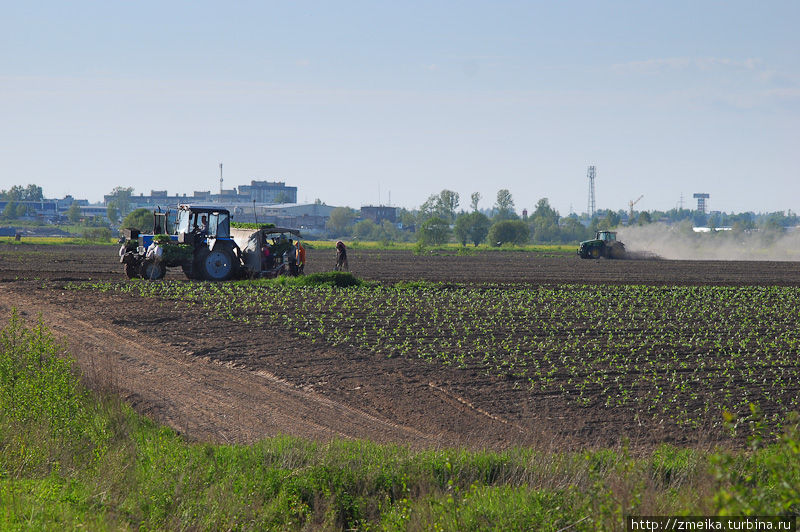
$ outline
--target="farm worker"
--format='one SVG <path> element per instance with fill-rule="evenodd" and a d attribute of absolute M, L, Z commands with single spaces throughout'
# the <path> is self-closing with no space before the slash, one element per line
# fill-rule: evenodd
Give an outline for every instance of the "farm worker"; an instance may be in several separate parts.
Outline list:
<path fill-rule="evenodd" d="M 264 269 L 272 268 L 273 262 L 273 258 L 271 254 L 270 246 L 265 244 L 262 248 L 262 254 Z"/>
<path fill-rule="evenodd" d="M 302 245 L 299 239 L 296 243 L 297 266 L 299 275 L 304 273 L 304 267 L 306 259 L 306 254 L 305 249 Z"/>
<path fill-rule="evenodd" d="M 201 224 L 199 229 L 201 234 L 206 234 L 208 230 L 208 226 L 207 217 L 206 215 L 202 215 L 201 220 Z"/>
<path fill-rule="evenodd" d="M 160 245 L 154 240 L 153 241 L 148 248 L 147 247 L 145 258 L 154 262 L 160 262 L 163 255 L 163 251 Z"/>
<path fill-rule="evenodd" d="M 347 257 L 347 253 L 345 244 L 341 240 L 336 242 L 336 262 L 335 271 L 349 271 L 349 267 Z"/>
<path fill-rule="evenodd" d="M 296 276 L 298 273 L 297 248 L 294 246 L 292 238 L 288 240 L 289 247 L 288 252 L 289 269 L 291 275 Z"/>

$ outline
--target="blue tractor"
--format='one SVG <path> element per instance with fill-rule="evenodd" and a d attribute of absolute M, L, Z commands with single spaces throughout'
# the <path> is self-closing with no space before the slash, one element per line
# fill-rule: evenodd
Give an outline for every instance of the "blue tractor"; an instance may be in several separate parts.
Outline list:
<path fill-rule="evenodd" d="M 123 231 L 124 240 L 120 249 L 120 261 L 128 278 L 140 277 L 153 280 L 163 278 L 167 267 L 181 267 L 188 278 L 216 281 L 225 281 L 239 276 L 242 265 L 242 252 L 231 236 L 229 211 L 224 208 L 188 205 L 183 204 L 178 206 L 177 217 L 171 216 L 171 212 L 154 212 L 153 232 L 149 234 L 142 233 L 135 229 L 127 229 Z"/>

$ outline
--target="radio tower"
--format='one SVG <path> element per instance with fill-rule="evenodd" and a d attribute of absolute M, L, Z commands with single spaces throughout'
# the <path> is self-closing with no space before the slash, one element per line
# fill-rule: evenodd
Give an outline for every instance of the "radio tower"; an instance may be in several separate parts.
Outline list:
<path fill-rule="evenodd" d="M 220 172 L 220 195 L 224 194 L 223 193 L 223 175 L 222 171 L 223 165 L 222 163 L 219 164 Z"/>
<path fill-rule="evenodd" d="M 596 166 L 588 166 L 587 176 L 590 183 L 588 205 L 588 211 L 590 218 L 593 218 L 595 214 L 595 186 Z"/>

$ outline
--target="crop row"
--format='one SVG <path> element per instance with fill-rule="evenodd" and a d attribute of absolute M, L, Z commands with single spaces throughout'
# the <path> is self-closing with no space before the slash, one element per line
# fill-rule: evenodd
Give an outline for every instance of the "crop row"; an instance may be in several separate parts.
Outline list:
<path fill-rule="evenodd" d="M 722 420 L 721 412 L 746 415 L 754 404 L 776 423 L 786 412 L 798 408 L 800 333 L 798 318 L 800 289 L 788 287 L 724 287 L 560 286 L 549 287 L 467 286 L 370 287 L 343 289 L 246 284 L 164 283 L 104 283 L 95 287 L 198 304 L 212 315 L 257 324 L 266 322 L 288 328 L 311 341 L 378 352 L 390 357 L 418 357 L 434 363 L 468 369 L 511 380 L 537 394 L 562 394 L 580 405 L 602 408 L 630 408 L 635 416 L 693 426 Z"/>

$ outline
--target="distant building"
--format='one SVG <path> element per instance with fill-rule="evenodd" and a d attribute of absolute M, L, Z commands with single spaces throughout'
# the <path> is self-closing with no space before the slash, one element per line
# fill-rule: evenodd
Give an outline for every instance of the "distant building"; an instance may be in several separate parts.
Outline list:
<path fill-rule="evenodd" d="M 243 185 L 239 186 L 239 195 L 248 197 L 248 201 L 255 201 L 258 203 L 297 203 L 297 187 L 290 187 L 286 186 L 285 182 L 273 182 L 252 180 L 250 185 Z"/>
<path fill-rule="evenodd" d="M 208 191 L 194 191 L 192 196 L 182 195 L 169 195 L 167 190 L 151 190 L 149 195 L 140 194 L 131 196 L 131 208 L 174 207 L 182 203 L 221 203 L 228 204 L 257 202 L 274 204 L 287 203 L 297 203 L 297 187 L 291 186 L 286 186 L 285 182 L 279 182 L 257 181 L 253 180 L 250 185 L 241 185 L 237 189 L 222 189 L 219 194 Z M 104 195 L 104 204 L 106 205 L 114 199 L 114 195 Z"/>
<path fill-rule="evenodd" d="M 697 211 L 705 214 L 707 211 L 707 201 L 710 197 L 710 194 L 706 193 L 694 193 L 693 198 L 697 199 Z"/>
<path fill-rule="evenodd" d="M 364 219 L 369 219 L 376 223 L 379 223 L 385 220 L 387 220 L 392 223 L 396 223 L 397 217 L 397 208 L 393 207 L 380 205 L 381 206 L 361 206 L 361 217 Z"/>
<path fill-rule="evenodd" d="M 247 223 L 271 223 L 278 226 L 309 230 L 324 230 L 331 212 L 335 207 L 320 203 L 306 204 L 282 204 L 278 205 L 264 204 L 254 204 L 233 203 L 219 205 L 230 210 L 233 221 Z"/>

